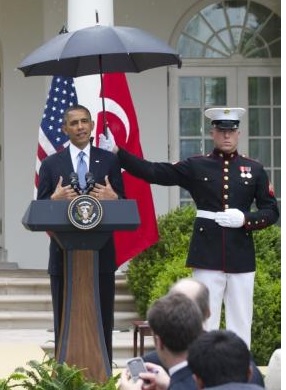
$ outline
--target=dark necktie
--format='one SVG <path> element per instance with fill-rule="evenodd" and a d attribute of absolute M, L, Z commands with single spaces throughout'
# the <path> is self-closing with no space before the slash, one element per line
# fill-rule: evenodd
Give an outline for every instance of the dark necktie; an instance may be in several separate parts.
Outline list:
<path fill-rule="evenodd" d="M 77 172 L 79 180 L 79 184 L 81 189 L 85 189 L 86 185 L 86 181 L 85 176 L 87 172 L 87 165 L 84 159 L 85 154 L 82 150 L 78 155 L 78 159 Z"/>

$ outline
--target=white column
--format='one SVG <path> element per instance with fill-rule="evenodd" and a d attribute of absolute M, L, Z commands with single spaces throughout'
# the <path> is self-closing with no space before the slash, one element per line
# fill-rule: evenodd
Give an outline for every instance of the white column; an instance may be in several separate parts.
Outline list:
<path fill-rule="evenodd" d="M 96 25 L 96 13 L 98 14 L 99 24 L 104 25 L 114 25 L 113 8 L 113 0 L 68 0 L 68 25 L 67 27 L 69 32 Z M 102 107 L 102 102 L 99 96 L 100 92 L 100 79 L 99 75 L 93 75 L 89 76 L 83 76 L 74 79 L 78 97 L 79 104 L 86 106 L 91 112 L 92 116 L 96 121 L 97 113 Z"/>
<path fill-rule="evenodd" d="M 96 24 L 96 11 L 98 12 L 99 20 L 99 24 L 106 25 L 113 25 L 113 0 L 68 0 L 68 30 L 73 31 L 82 28 L 92 26 Z"/>

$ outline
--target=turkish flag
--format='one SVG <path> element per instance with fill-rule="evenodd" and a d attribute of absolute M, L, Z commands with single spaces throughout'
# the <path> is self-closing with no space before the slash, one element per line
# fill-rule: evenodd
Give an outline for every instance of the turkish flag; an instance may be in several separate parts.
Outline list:
<path fill-rule="evenodd" d="M 154 207 L 150 184 L 129 174 L 128 172 L 122 171 L 126 197 L 129 199 L 136 199 L 141 221 L 140 227 L 133 231 L 118 231 L 114 233 L 116 252 L 116 261 L 118 266 L 131 259 L 157 242 L 159 238 L 157 223 Z M 117 145 L 132 153 L 139 157 L 143 157 L 140 141 L 138 124 L 136 115 L 126 77 L 124 73 L 111 73 L 103 75 L 105 111 L 107 125 L 113 134 Z M 98 135 L 103 132 L 103 112 L 98 113 L 96 133 L 96 144 L 98 145 Z"/>

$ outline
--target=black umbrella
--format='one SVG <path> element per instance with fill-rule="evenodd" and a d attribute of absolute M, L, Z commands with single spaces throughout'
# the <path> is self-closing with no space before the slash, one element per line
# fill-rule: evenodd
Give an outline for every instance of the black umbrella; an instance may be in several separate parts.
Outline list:
<path fill-rule="evenodd" d="M 58 75 L 74 77 L 103 73 L 125 72 L 140 72 L 149 69 L 173 64 L 180 66 L 181 62 L 180 58 L 176 51 L 163 41 L 140 29 L 131 27 L 109 26 L 96 25 L 96 26 L 81 29 L 76 31 L 58 35 L 41 46 L 34 51 L 23 60 L 18 68 L 27 76 L 42 75 Z"/>
<path fill-rule="evenodd" d="M 18 68 L 23 72 L 25 76 L 48 75 L 57 75 L 75 77 L 96 74 L 100 74 L 103 100 L 103 113 L 105 116 L 103 83 L 102 74 L 106 73 L 123 72 L 121 73 L 133 72 L 137 73 L 149 69 L 169 65 L 174 65 L 181 66 L 180 56 L 168 44 L 147 32 L 137 28 L 118 26 L 103 26 L 98 24 L 92 27 L 89 27 L 56 36 L 35 50 L 23 60 Z"/>

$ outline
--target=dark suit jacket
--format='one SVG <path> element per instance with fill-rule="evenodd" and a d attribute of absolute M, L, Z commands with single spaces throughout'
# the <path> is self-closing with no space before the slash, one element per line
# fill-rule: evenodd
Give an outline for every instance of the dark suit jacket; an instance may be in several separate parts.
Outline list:
<path fill-rule="evenodd" d="M 197 389 L 196 384 L 192 376 L 192 372 L 188 366 L 185 367 L 177 371 L 171 376 L 170 385 L 168 389 L 169 390 L 195 390 Z"/>
<path fill-rule="evenodd" d="M 213 387 L 207 387 L 204 389 L 209 390 L 259 390 L 263 389 L 262 387 L 254 384 L 248 383 L 239 383 L 231 382 L 233 383 L 228 383 L 226 384 Z"/>
<path fill-rule="evenodd" d="M 55 190 L 61 175 L 63 178 L 63 186 L 70 184 L 70 174 L 74 171 L 70 154 L 69 147 L 46 158 L 42 163 L 39 174 L 38 194 L 37 199 L 49 199 Z M 113 190 L 118 194 L 119 198 L 124 198 L 124 190 L 120 166 L 117 158 L 114 154 L 96 147 L 92 146 L 90 152 L 90 163 L 89 170 L 94 176 L 96 183 L 105 184 L 105 177 L 107 174 Z M 115 255 L 115 250 L 112 236 L 103 248 L 99 252 L 99 273 L 113 272 L 116 270 Z M 63 257 L 62 250 L 52 237 L 50 247 L 50 254 L 48 271 L 52 275 L 61 275 L 63 272 Z"/>
<path fill-rule="evenodd" d="M 249 381 L 249 383 L 254 384 L 261 386 L 261 388 L 264 388 L 264 381 L 261 373 L 255 363 L 252 357 L 251 358 L 252 375 Z M 148 362 L 156 364 L 162 366 L 162 364 L 160 360 L 156 351 L 151 351 L 143 356 L 143 361 Z M 166 371 L 167 371 L 165 367 L 163 367 Z"/>

